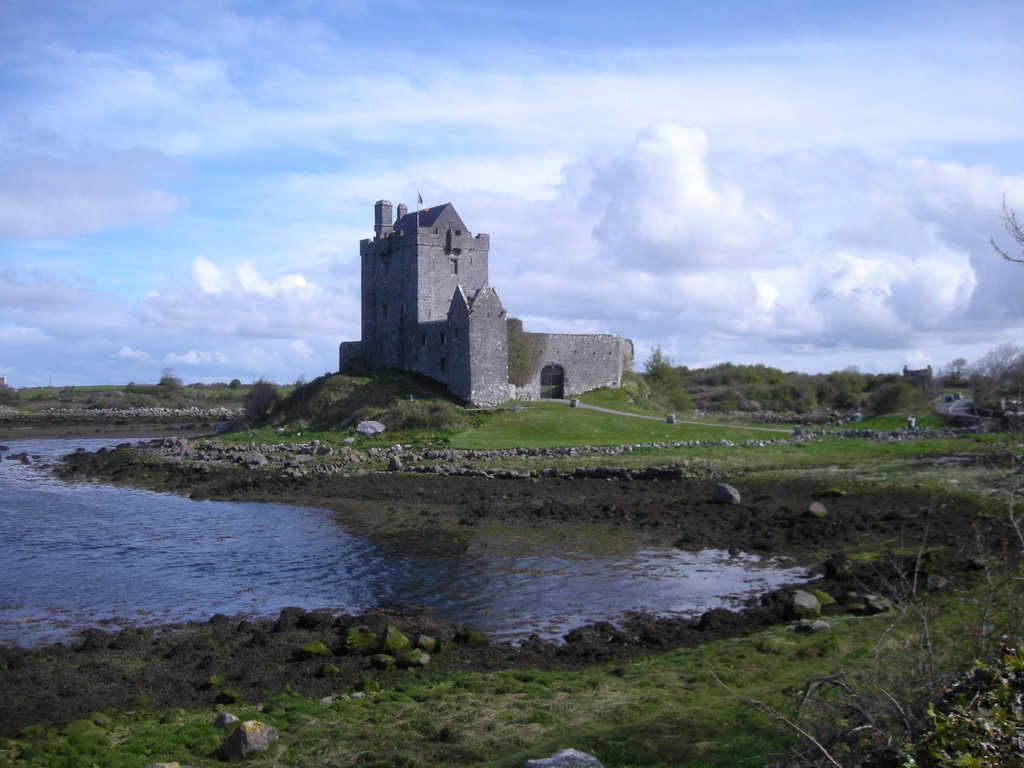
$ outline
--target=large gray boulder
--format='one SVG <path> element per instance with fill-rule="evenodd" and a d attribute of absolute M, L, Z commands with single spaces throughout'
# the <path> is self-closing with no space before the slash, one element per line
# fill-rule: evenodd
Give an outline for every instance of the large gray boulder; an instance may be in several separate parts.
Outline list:
<path fill-rule="evenodd" d="M 258 452 L 254 452 L 245 455 L 243 462 L 246 467 L 253 468 L 266 466 L 268 463 L 268 458 L 262 453 Z"/>
<path fill-rule="evenodd" d="M 821 604 L 817 597 L 809 592 L 802 590 L 794 590 L 789 596 L 785 611 L 787 619 L 811 620 L 819 618 L 821 614 Z"/>
<path fill-rule="evenodd" d="M 278 740 L 278 732 L 274 728 L 256 720 L 250 720 L 241 723 L 228 737 L 221 746 L 218 755 L 221 759 L 227 760 L 243 758 L 255 751 L 266 751 L 271 743 Z"/>
<path fill-rule="evenodd" d="M 890 611 L 892 610 L 893 606 L 892 602 L 887 598 L 872 594 L 866 594 L 863 599 L 863 613 L 867 615 L 873 615 Z"/>
<path fill-rule="evenodd" d="M 826 518 L 828 514 L 827 508 L 819 501 L 813 501 L 808 507 L 806 511 L 805 516 L 809 518 L 822 519 Z"/>
<path fill-rule="evenodd" d="M 534 759 L 525 761 L 524 768 L 604 768 L 599 760 L 591 755 L 572 749 L 561 749 L 548 758 Z"/>
<path fill-rule="evenodd" d="M 239 718 L 233 714 L 228 712 L 222 711 L 217 714 L 214 721 L 214 727 L 219 729 L 235 723 L 239 721 Z"/>
<path fill-rule="evenodd" d="M 362 436 L 370 436 L 384 432 L 386 429 L 385 425 L 377 421 L 362 421 L 357 425 L 356 430 L 357 433 Z"/>
<path fill-rule="evenodd" d="M 732 486 L 724 483 L 720 483 L 713 486 L 711 499 L 713 503 L 720 504 L 727 504 L 736 505 L 741 503 L 741 496 L 739 491 Z"/>

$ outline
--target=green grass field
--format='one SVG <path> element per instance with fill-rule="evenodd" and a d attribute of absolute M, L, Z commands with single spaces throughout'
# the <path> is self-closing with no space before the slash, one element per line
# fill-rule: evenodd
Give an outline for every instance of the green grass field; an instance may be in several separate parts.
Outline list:
<path fill-rule="evenodd" d="M 451 447 L 471 449 L 495 449 L 513 447 L 545 447 L 591 445 L 599 446 L 692 441 L 733 441 L 773 439 L 790 436 L 793 428 L 782 425 L 763 425 L 708 422 L 704 424 L 668 424 L 663 417 L 627 416 L 582 408 L 572 408 L 562 402 L 532 402 L 522 404 L 518 409 L 506 408 L 494 413 L 480 424 L 452 436 L 450 440 Z"/>

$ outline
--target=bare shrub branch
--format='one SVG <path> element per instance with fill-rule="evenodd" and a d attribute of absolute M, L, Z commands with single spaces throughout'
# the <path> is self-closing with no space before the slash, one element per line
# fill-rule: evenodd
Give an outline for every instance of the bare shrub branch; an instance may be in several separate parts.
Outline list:
<path fill-rule="evenodd" d="M 1007 206 L 1004 194 L 1002 205 L 1004 225 L 1007 232 L 1024 253 L 1024 226 L 1017 220 L 1015 211 Z M 1011 262 L 1019 264 L 1024 264 L 1024 258 L 1011 256 L 1008 252 L 1000 248 L 993 237 L 990 241 L 993 248 L 1005 259 Z"/>
<path fill-rule="evenodd" d="M 716 682 L 732 695 L 738 698 L 750 707 L 774 720 L 783 724 L 788 728 L 796 733 L 818 750 L 828 763 L 836 768 L 842 768 L 841 764 L 834 758 L 825 747 L 815 736 L 775 708 L 768 704 L 752 698 L 735 690 L 722 681 L 714 671 L 709 669 L 709 673 Z"/>

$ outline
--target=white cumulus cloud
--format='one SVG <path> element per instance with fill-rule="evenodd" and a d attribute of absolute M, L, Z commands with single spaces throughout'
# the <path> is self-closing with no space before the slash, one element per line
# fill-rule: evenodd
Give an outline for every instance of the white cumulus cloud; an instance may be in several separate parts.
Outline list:
<path fill-rule="evenodd" d="M 593 193 L 603 211 L 594 233 L 605 254 L 659 271 L 694 269 L 739 260 L 746 264 L 755 260 L 761 251 L 787 234 L 789 228 L 767 202 L 750 200 L 741 187 L 712 178 L 708 165 L 708 138 L 703 130 L 662 120 L 641 131 L 629 153 L 622 159 L 594 160 Z"/>
<path fill-rule="evenodd" d="M 214 363 L 224 365 L 229 362 L 228 356 L 222 352 L 198 351 L 194 349 L 184 353 L 178 353 L 170 352 L 165 355 L 165 360 L 170 363 L 175 364 L 181 364 L 193 366 L 197 365 Z"/>
<path fill-rule="evenodd" d="M 128 360 L 143 361 L 149 359 L 149 354 L 141 350 L 133 349 L 131 346 L 123 345 L 114 356 L 119 359 Z"/>

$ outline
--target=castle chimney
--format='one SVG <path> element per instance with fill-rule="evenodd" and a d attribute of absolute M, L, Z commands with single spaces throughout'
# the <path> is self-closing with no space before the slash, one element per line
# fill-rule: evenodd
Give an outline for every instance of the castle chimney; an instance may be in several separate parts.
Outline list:
<path fill-rule="evenodd" d="M 375 205 L 375 234 L 378 239 L 386 236 L 393 231 L 392 208 L 390 201 L 384 200 L 378 200 Z"/>
<path fill-rule="evenodd" d="M 396 222 L 406 215 L 408 211 L 407 207 L 404 203 L 400 203 L 398 207 L 397 212 Z"/>

